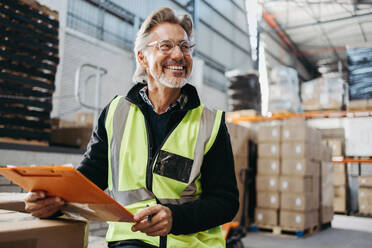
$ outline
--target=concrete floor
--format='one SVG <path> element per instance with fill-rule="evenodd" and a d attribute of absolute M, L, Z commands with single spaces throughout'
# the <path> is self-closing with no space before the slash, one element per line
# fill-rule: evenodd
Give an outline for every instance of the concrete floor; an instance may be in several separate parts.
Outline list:
<path fill-rule="evenodd" d="M 271 234 L 258 232 L 256 233 L 249 232 L 243 240 L 244 246 L 246 248 L 372 248 L 372 218 L 367 218 L 339 215 L 335 215 L 334 219 L 332 223 L 332 227 L 320 232 L 305 238 L 298 238 L 291 236 L 281 237 L 283 236 L 275 236 Z M 104 237 L 96 237 L 90 236 L 89 241 L 88 248 L 102 248 L 107 247 Z"/>
<path fill-rule="evenodd" d="M 332 223 L 332 227 L 320 232 L 305 238 L 287 237 L 275 236 L 271 234 L 263 233 L 248 233 L 246 237 L 243 239 L 244 247 L 247 248 L 319 248 L 372 248 L 372 218 L 367 218 L 348 216 L 336 215 Z"/>

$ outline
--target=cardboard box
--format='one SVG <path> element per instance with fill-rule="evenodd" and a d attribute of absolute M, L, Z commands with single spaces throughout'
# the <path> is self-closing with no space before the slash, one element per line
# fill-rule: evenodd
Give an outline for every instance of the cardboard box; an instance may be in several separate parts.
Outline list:
<path fill-rule="evenodd" d="M 286 159 L 296 159 L 307 158 L 311 159 L 314 158 L 313 146 L 309 143 L 303 142 L 287 142 L 281 144 L 281 157 L 283 160 Z"/>
<path fill-rule="evenodd" d="M 321 143 L 321 136 L 320 132 L 312 128 L 307 125 L 306 120 L 299 118 L 294 118 L 292 119 L 288 119 L 283 121 L 282 132 L 281 139 L 282 137 L 282 142 L 292 142 L 296 141 L 312 143 Z"/>
<path fill-rule="evenodd" d="M 358 194 L 359 198 L 359 200 L 368 199 L 372 199 L 372 188 L 359 188 Z"/>
<path fill-rule="evenodd" d="M 347 180 L 346 173 L 336 173 L 335 171 L 334 176 L 334 186 L 343 186 L 347 185 Z"/>
<path fill-rule="evenodd" d="M 359 179 L 359 187 L 372 187 L 372 176 L 360 176 Z"/>
<path fill-rule="evenodd" d="M 303 176 L 319 176 L 319 163 L 317 163 L 309 159 L 303 158 L 300 158 L 296 159 L 283 159 L 282 162 L 281 167 L 281 171 L 282 175 Z"/>
<path fill-rule="evenodd" d="M 278 143 L 259 143 L 258 146 L 258 157 L 260 158 L 264 158 L 279 159 L 280 157 L 280 144 Z"/>
<path fill-rule="evenodd" d="M 346 198 L 347 192 L 346 186 L 344 185 L 342 186 L 334 186 L 334 197 L 341 197 Z"/>
<path fill-rule="evenodd" d="M 256 190 L 259 191 L 263 191 L 268 192 L 266 191 L 273 192 L 278 192 L 279 190 L 279 177 L 275 176 L 267 176 L 257 175 L 256 178 Z"/>
<path fill-rule="evenodd" d="M 281 210 L 280 213 L 280 225 L 282 228 L 286 228 L 294 230 L 304 230 L 308 228 L 312 227 L 318 224 L 319 220 L 319 215 L 317 210 L 315 211 L 302 212 L 300 211 L 293 211 Z"/>
<path fill-rule="evenodd" d="M 257 192 L 256 196 L 257 198 L 257 204 L 256 202 L 257 207 L 261 208 L 278 209 L 279 209 L 280 205 L 280 200 L 279 193 L 273 192 Z"/>
<path fill-rule="evenodd" d="M 336 163 L 334 165 L 334 174 L 346 174 L 347 170 L 346 169 L 346 164 Z"/>
<path fill-rule="evenodd" d="M 50 143 L 56 145 L 61 145 L 65 146 L 78 147 L 82 149 L 86 149 L 91 137 L 92 133 L 92 127 L 71 127 L 67 128 L 55 129 L 51 131 L 51 138 Z"/>
<path fill-rule="evenodd" d="M 334 212 L 338 212 L 345 213 L 347 212 L 346 199 L 345 197 L 334 197 Z"/>
<path fill-rule="evenodd" d="M 344 154 L 344 145 L 343 140 L 339 139 L 328 139 L 327 143 L 330 148 L 331 146 L 332 152 L 332 156 L 343 156 Z"/>
<path fill-rule="evenodd" d="M 278 159 L 273 159 L 259 158 L 257 164 L 257 173 L 260 175 L 279 175 L 280 173 L 280 160 Z"/>
<path fill-rule="evenodd" d="M 363 203 L 361 203 L 359 207 L 359 213 L 362 214 L 371 215 L 372 213 L 372 207 L 371 205 L 367 205 Z"/>
<path fill-rule="evenodd" d="M 242 163 L 241 164 L 248 166 L 249 145 L 249 140 L 252 139 L 252 130 L 246 127 L 228 122 L 226 123 L 230 137 L 231 143 L 234 156 L 234 160 L 237 160 L 238 157 L 241 161 Z"/>
<path fill-rule="evenodd" d="M 3 210 L 0 210 L 0 247 L 23 248 L 45 248 L 49 247 L 58 248 L 63 248 L 67 247 L 72 248 L 76 248 L 87 247 L 88 229 L 87 223 L 79 221 L 65 220 L 43 220 L 35 218 L 28 214 Z"/>
<path fill-rule="evenodd" d="M 333 219 L 334 214 L 333 205 L 331 207 L 327 206 L 321 206 L 320 211 L 320 223 L 323 224 L 331 222 Z"/>
<path fill-rule="evenodd" d="M 364 214 L 372 214 L 372 188 L 359 188 L 358 196 L 359 206 L 359 213 Z"/>
<path fill-rule="evenodd" d="M 349 101 L 348 106 L 348 110 L 363 110 L 367 108 L 368 102 L 367 104 L 367 99 L 362 99 L 358 100 L 353 100 Z"/>
<path fill-rule="evenodd" d="M 281 210 L 291 210 L 302 211 L 315 210 L 319 208 L 319 198 L 318 198 L 311 192 L 309 193 L 281 193 L 280 198 L 280 204 Z"/>
<path fill-rule="evenodd" d="M 281 126 L 277 125 L 273 126 L 265 125 L 266 124 L 262 124 L 259 126 L 258 137 L 258 141 L 259 143 L 263 143 L 270 142 L 268 143 L 274 142 L 279 143 L 281 139 Z"/>
<path fill-rule="evenodd" d="M 28 193 L 12 193 L 2 192 L 4 193 L 0 193 L 0 209 L 10 210 L 15 211 L 21 212 L 25 212 L 25 206 L 24 199 L 26 198 L 27 194 Z"/>
<path fill-rule="evenodd" d="M 332 209 L 332 214 L 333 212 L 333 200 L 334 194 L 333 177 L 333 164 L 330 162 L 321 162 L 320 184 L 320 207 L 328 207 Z"/>
<path fill-rule="evenodd" d="M 280 189 L 279 187 L 280 192 L 289 192 L 296 193 L 309 192 L 313 192 L 313 178 L 311 177 L 299 177 L 285 176 L 281 176 L 280 179 Z"/>
<path fill-rule="evenodd" d="M 94 114 L 90 113 L 75 113 L 73 116 L 74 121 L 80 125 L 83 126 L 93 127 L 94 123 Z"/>
<path fill-rule="evenodd" d="M 258 226 L 262 225 L 269 226 L 277 226 L 278 224 L 278 210 L 270 209 L 256 208 L 255 211 L 255 222 Z"/>

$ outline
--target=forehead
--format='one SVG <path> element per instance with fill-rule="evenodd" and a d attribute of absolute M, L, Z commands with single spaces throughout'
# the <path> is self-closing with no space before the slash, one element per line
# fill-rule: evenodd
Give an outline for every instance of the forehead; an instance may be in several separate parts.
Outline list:
<path fill-rule="evenodd" d="M 179 24 L 167 23 L 162 23 L 155 26 L 152 31 L 152 41 L 159 40 L 169 39 L 175 41 L 188 40 L 188 37 L 185 31 Z"/>

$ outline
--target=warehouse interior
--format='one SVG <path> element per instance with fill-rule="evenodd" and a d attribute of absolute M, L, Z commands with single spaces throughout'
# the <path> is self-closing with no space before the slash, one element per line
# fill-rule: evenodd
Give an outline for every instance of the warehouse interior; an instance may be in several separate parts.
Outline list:
<path fill-rule="evenodd" d="M 189 81 L 197 90 L 202 103 L 208 107 L 225 111 L 225 121 L 230 138 L 240 202 L 239 210 L 233 221 L 222 225 L 222 231 L 228 248 L 289 247 L 353 247 L 364 248 L 371 247 L 372 219 L 372 112 L 372 0 L 136 0 L 1 0 L 0 8 L 0 247 L 48 247 L 42 245 L 51 244 L 55 247 L 83 247 L 94 248 L 107 247 L 105 239 L 108 226 L 104 217 L 89 215 L 82 206 L 74 205 L 64 213 L 71 219 L 39 220 L 25 212 L 24 199 L 31 186 L 20 182 L 5 172 L 22 165 L 19 175 L 27 175 L 27 169 L 39 166 L 62 166 L 76 169 L 83 159 L 101 112 L 116 95 L 125 95 L 133 87 L 132 76 L 136 68 L 134 49 L 136 34 L 148 15 L 159 7 L 168 7 L 180 14 L 190 14 L 194 25 L 193 69 Z M 69 237 L 68 242 L 57 237 Z"/>

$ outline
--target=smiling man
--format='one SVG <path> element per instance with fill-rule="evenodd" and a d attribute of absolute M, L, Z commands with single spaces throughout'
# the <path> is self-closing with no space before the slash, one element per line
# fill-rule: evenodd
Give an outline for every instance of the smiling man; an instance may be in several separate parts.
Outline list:
<path fill-rule="evenodd" d="M 195 45 L 192 41 L 192 21 L 188 15 L 177 16 L 170 8 L 161 8 L 153 13 L 145 20 L 137 34 L 134 51 L 136 56 L 137 66 L 133 79 L 137 83 L 129 92 L 126 97 L 116 96 L 102 112 L 79 170 L 84 175 L 103 189 L 107 188 L 111 196 L 133 213 L 136 223 L 110 222 L 106 238 L 109 247 L 131 248 L 140 247 L 175 247 L 179 248 L 202 247 L 225 247 L 220 225 L 231 220 L 236 213 L 239 205 L 231 146 L 222 111 L 212 111 L 201 104 L 196 89 L 188 83 L 193 64 L 192 52 Z M 35 216 L 42 218 L 51 216 L 59 210 L 64 201 L 58 198 L 46 198 L 42 192 L 34 192 L 26 200 L 26 209 Z"/>

